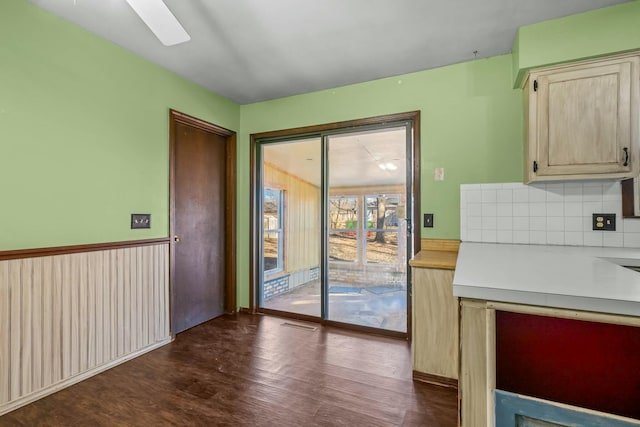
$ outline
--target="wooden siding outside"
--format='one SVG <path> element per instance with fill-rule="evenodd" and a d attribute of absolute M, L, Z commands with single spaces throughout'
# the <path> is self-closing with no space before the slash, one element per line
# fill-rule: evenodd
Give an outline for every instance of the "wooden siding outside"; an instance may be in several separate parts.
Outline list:
<path fill-rule="evenodd" d="M 265 162 L 264 167 L 264 187 L 284 190 L 284 268 L 285 272 L 294 272 L 320 266 L 321 213 L 321 199 L 320 188 Z"/>
<path fill-rule="evenodd" d="M 0 415 L 96 373 L 170 340 L 168 294 L 168 244 L 152 245 L 90 252 L 0 261 Z"/>

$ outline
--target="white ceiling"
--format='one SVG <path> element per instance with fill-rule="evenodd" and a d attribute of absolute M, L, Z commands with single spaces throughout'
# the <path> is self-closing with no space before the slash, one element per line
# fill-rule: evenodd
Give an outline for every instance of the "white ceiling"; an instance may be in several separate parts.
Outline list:
<path fill-rule="evenodd" d="M 329 186 L 340 187 L 404 184 L 406 180 L 406 129 L 402 127 L 365 132 L 360 132 L 330 136 L 328 143 L 329 165 Z M 320 138 L 268 144 L 264 146 L 262 156 L 263 160 L 290 174 L 319 187 L 321 183 L 321 149 Z M 379 165 L 391 163 L 398 168 L 394 170 L 381 169 Z"/>
<path fill-rule="evenodd" d="M 164 0 L 191 37 L 191 41 L 171 47 L 163 46 L 124 0 L 28 0 L 51 12 L 238 103 L 243 104 L 377 79 L 510 52 L 517 28 L 524 25 L 620 3 L 626 0 L 243 0 Z"/>

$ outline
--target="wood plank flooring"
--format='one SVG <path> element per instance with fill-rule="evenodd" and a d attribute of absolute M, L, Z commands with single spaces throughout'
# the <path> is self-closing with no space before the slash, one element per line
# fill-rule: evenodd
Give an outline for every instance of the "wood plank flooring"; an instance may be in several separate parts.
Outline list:
<path fill-rule="evenodd" d="M 274 317 L 239 314 L 218 318 L 179 334 L 174 342 L 36 402 L 0 417 L 0 426 L 149 426 L 172 425 L 212 426 L 455 426 L 457 422 L 457 390 L 411 381 L 410 345 L 405 341 L 367 335 L 314 325 L 315 330 L 286 326 L 285 323 L 300 323 Z"/>

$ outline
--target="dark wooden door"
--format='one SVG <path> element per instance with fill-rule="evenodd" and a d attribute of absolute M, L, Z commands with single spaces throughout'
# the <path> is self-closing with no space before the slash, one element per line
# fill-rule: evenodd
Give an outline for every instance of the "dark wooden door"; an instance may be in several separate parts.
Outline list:
<path fill-rule="evenodd" d="M 225 213 L 226 137 L 184 123 L 176 122 L 173 128 L 174 147 L 173 194 L 174 205 L 173 222 L 172 299 L 172 333 L 176 334 L 224 313 L 225 305 Z"/>

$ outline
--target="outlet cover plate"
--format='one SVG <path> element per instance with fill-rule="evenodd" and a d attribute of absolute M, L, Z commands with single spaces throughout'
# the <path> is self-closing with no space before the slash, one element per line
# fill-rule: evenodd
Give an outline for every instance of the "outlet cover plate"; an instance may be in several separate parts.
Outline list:
<path fill-rule="evenodd" d="M 592 221 L 592 229 L 600 231 L 616 231 L 616 214 L 612 213 L 594 213 L 592 216 L 593 220 Z"/>
<path fill-rule="evenodd" d="M 131 214 L 131 229 L 147 229 L 151 228 L 151 214 Z"/>

